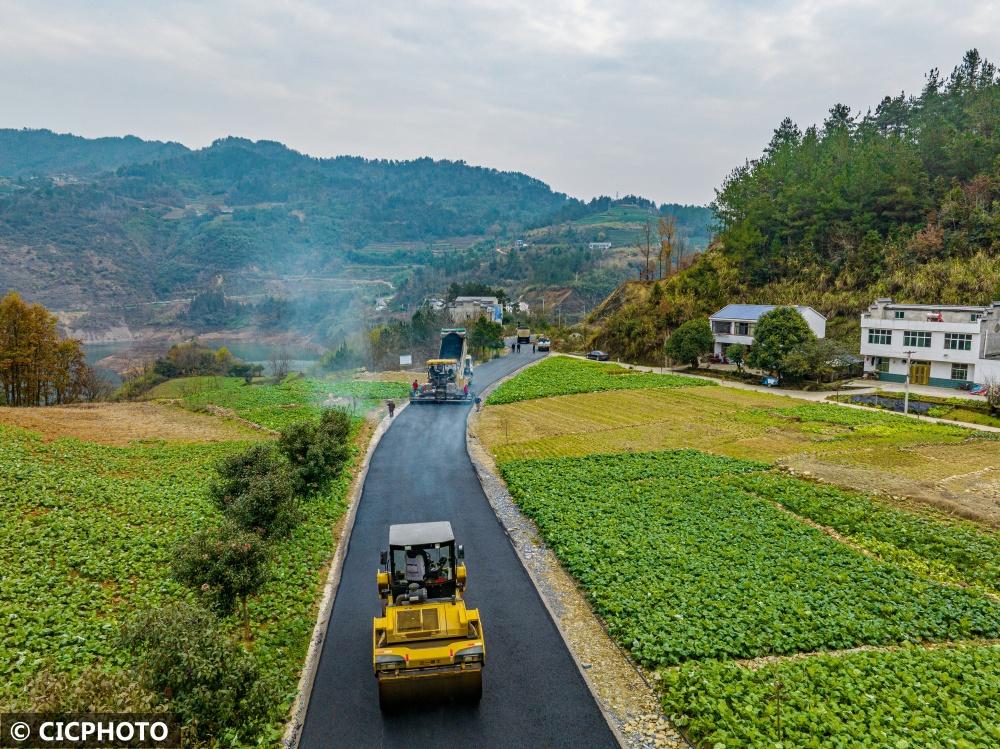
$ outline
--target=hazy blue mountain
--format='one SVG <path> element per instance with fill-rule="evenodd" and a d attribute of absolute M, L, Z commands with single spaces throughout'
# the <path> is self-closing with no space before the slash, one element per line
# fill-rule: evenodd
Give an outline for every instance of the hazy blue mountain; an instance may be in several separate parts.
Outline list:
<path fill-rule="evenodd" d="M 0 177 L 16 178 L 23 177 L 91 177 L 127 164 L 155 161 L 176 156 L 188 152 L 186 147 L 178 143 L 142 140 L 134 136 L 89 139 L 70 134 L 58 134 L 46 129 L 0 129 Z"/>

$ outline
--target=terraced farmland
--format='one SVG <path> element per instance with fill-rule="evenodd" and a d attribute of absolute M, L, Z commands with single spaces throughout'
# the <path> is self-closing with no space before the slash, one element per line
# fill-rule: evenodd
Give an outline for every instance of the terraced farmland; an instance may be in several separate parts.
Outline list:
<path fill-rule="evenodd" d="M 991 434 L 888 414 L 799 401 L 785 397 L 719 386 L 710 388 L 668 388 L 599 392 L 538 399 L 485 408 L 474 430 L 499 460 L 686 448 L 693 448 L 723 455 L 778 463 L 843 486 L 907 497 L 1000 527 L 1000 441 Z"/>
<path fill-rule="evenodd" d="M 729 722 L 767 721 L 770 714 L 762 709 L 754 676 L 726 680 L 712 659 L 747 659 L 869 647 L 1000 638 L 1000 601 L 961 586 L 971 581 L 985 588 L 1000 561 L 1000 545 L 996 538 L 950 522 L 896 512 L 866 513 L 862 498 L 772 472 L 766 464 L 687 451 L 505 461 L 500 469 L 521 509 L 535 521 L 545 541 L 582 586 L 613 637 L 647 668 L 660 669 L 686 663 L 684 670 L 665 679 L 665 704 L 708 746 L 764 746 L 765 730 L 744 726 L 743 732 L 729 733 Z M 854 549 L 778 507 L 774 499 L 855 533 L 872 548 Z M 933 720 L 922 711 L 939 699 L 937 680 L 944 677 L 928 665 L 929 682 L 911 684 L 915 727 Z M 994 669 L 971 677 L 963 689 L 976 696 L 983 711 L 996 690 Z M 835 687 L 853 695 L 849 668 L 839 669 L 836 659 L 827 668 L 843 680 Z M 881 689 L 899 689 L 904 675 L 893 676 L 891 659 Z M 937 563 L 953 584 L 941 583 L 920 572 Z M 720 698 L 741 705 L 736 717 L 716 707 Z M 853 729 L 837 723 L 831 727 L 842 742 Z M 831 687 L 821 679 L 816 686 L 800 686 L 813 692 Z M 800 666 L 802 682 L 816 675 L 806 666 Z"/>
<path fill-rule="evenodd" d="M 410 388 L 403 383 L 368 380 L 324 380 L 308 378 L 291 378 L 278 385 L 246 385 L 240 377 L 191 377 L 172 380 L 157 386 L 146 396 L 151 399 L 179 399 L 187 409 L 204 410 L 210 407 L 229 410 L 241 418 L 264 427 L 277 430 L 295 421 L 318 416 L 322 408 L 331 406 L 348 407 L 356 406 L 362 411 L 387 398 L 405 398 Z"/>
<path fill-rule="evenodd" d="M 515 499 L 583 590 L 613 637 L 656 677 L 665 711 L 699 748 L 793 747 L 983 747 L 997 744 L 1000 726 L 994 707 L 1000 692 L 1000 537 L 988 524 L 1000 524 L 1000 443 L 993 436 L 957 427 L 724 387 L 682 387 L 577 393 L 489 406 L 473 427 L 494 455 Z M 778 463 L 849 488 L 838 488 L 774 468 Z M 880 489 L 914 499 L 876 497 L 867 492 Z M 984 522 L 970 522 L 938 508 L 951 509 Z"/>

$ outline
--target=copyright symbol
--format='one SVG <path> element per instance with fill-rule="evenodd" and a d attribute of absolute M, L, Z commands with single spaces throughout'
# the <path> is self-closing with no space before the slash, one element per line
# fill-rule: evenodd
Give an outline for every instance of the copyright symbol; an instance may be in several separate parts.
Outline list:
<path fill-rule="evenodd" d="M 16 741 L 22 742 L 29 738 L 30 734 L 30 726 L 24 722 L 14 722 L 10 728 L 10 737 Z"/>

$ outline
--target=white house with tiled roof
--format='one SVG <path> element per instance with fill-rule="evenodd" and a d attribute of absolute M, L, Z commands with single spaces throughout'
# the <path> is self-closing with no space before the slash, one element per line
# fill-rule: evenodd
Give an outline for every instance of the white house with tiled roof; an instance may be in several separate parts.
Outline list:
<path fill-rule="evenodd" d="M 734 344 L 752 345 L 756 326 L 761 316 L 781 306 L 791 306 L 801 315 L 817 338 L 825 338 L 826 318 L 811 307 L 798 305 L 775 305 L 729 304 L 709 317 L 714 339 L 714 353 L 719 356 L 723 356 L 727 346 Z"/>

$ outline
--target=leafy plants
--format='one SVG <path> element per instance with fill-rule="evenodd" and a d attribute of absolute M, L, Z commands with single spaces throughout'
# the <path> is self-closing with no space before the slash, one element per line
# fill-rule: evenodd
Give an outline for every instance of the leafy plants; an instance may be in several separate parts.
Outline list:
<path fill-rule="evenodd" d="M 32 709 L 53 703 L 37 701 L 31 682 L 43 669 L 48 675 L 46 690 L 78 681 L 98 667 L 111 684 L 99 693 L 124 709 L 135 704 L 118 698 L 119 685 L 127 685 L 134 655 L 123 647 L 118 635 L 120 624 L 140 611 L 155 611 L 169 602 L 194 602 L 199 594 L 172 577 L 171 566 L 178 543 L 203 529 L 221 524 L 225 518 L 208 493 L 215 466 L 225 457 L 243 452 L 252 442 L 183 443 L 150 441 L 117 448 L 73 439 L 45 440 L 23 429 L 0 425 L 0 491 L 5 507 L 0 516 L 0 622 L 0 710 Z M 351 420 L 351 456 L 344 468 L 323 491 L 309 498 L 307 511 L 288 535 L 269 541 L 269 579 L 246 601 L 253 635 L 254 669 L 273 687 L 259 712 L 246 712 L 245 720 L 262 722 L 260 742 L 277 745 L 311 636 L 323 572 L 335 545 L 330 529 L 342 516 L 351 479 L 349 468 L 357 452 L 357 421 Z M 240 615 L 217 617 L 218 631 L 230 638 L 244 634 Z M 246 746 L 248 722 L 219 733 L 221 744 Z M 60 704 L 73 705 L 85 697 L 61 690 Z"/>
<path fill-rule="evenodd" d="M 215 478 L 210 486 L 210 495 L 221 511 L 231 520 L 246 530 L 258 532 L 263 537 L 286 536 L 301 518 L 293 483 L 293 473 L 279 450 L 271 443 L 258 443 L 241 452 L 224 458 L 217 466 Z"/>
<path fill-rule="evenodd" d="M 211 597 L 212 604 L 223 614 L 230 613 L 238 601 L 241 605 L 245 635 L 248 640 L 251 636 L 247 599 L 259 591 L 268 577 L 269 549 L 257 534 L 244 530 L 232 523 L 224 523 L 217 527 L 197 532 L 177 547 L 172 566 L 174 575 L 178 580 Z"/>
<path fill-rule="evenodd" d="M 321 489 L 339 474 L 350 454 L 351 419 L 345 412 L 335 409 L 328 409 L 322 413 L 318 423 L 313 421 L 296 422 L 283 428 L 278 446 L 291 465 L 296 491 L 301 494 L 311 494 Z"/>
<path fill-rule="evenodd" d="M 909 647 L 887 652 L 863 652 L 816 656 L 771 664 L 753 670 L 730 662 L 710 662 L 661 671 L 665 712 L 700 746 L 716 749 L 771 749 L 778 746 L 817 749 L 821 747 L 864 747 L 977 749 L 1000 744 L 1000 719 L 995 709 L 1000 672 L 1000 645 L 929 648 Z"/>
<path fill-rule="evenodd" d="M 1000 636 L 1000 604 L 976 594 L 927 580 L 897 565 L 871 559 L 776 508 L 770 501 L 743 489 L 733 479 L 747 480 L 768 470 L 763 464 L 686 451 L 504 462 L 500 468 L 517 502 L 537 523 L 547 543 L 580 582 L 611 632 L 644 666 L 666 666 L 694 659 L 758 656 L 912 642 Z"/>
<path fill-rule="evenodd" d="M 267 724 L 272 705 L 277 696 L 273 686 L 253 656 L 226 636 L 220 623 L 210 612 L 187 603 L 177 602 L 158 607 L 134 618 L 124 625 L 121 638 L 123 647 L 135 655 L 139 677 L 144 687 L 168 702 L 193 737 L 204 740 L 228 737 L 230 745 L 244 745 L 258 736 Z"/>
<path fill-rule="evenodd" d="M 670 374 L 656 374 L 636 371 L 612 365 L 564 357 L 550 357 L 524 371 L 498 387 L 487 399 L 487 404 L 496 405 L 531 399 L 596 391 L 709 386 L 715 384 L 702 379 Z"/>

